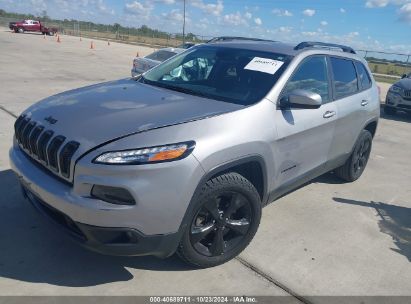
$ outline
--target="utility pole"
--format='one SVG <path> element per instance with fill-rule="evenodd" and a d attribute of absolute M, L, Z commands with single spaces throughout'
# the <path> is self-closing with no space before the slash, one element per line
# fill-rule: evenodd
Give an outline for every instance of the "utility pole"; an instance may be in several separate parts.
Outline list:
<path fill-rule="evenodd" d="M 184 5 L 183 14 L 183 45 L 185 42 L 185 30 L 186 14 L 186 0 L 184 0 L 184 2 L 183 7 Z"/>

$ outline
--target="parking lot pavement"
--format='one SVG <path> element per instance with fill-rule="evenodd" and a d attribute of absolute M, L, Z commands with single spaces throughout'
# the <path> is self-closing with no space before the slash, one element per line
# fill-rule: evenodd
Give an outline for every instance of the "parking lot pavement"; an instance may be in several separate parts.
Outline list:
<path fill-rule="evenodd" d="M 411 165 L 409 161 L 411 119 L 404 115 L 382 118 L 375 139 L 371 159 L 363 177 L 355 183 L 343 184 L 331 175 L 325 175 L 264 208 L 262 222 L 255 239 L 239 258 L 219 267 L 205 270 L 190 270 L 175 258 L 164 260 L 149 257 L 137 258 L 123 258 L 98 255 L 80 248 L 35 212 L 22 197 L 15 177 L 9 169 L 7 151 L 11 143 L 14 118 L 7 111 L 17 115 L 29 105 L 41 98 L 65 90 L 89 84 L 128 76 L 132 59 L 136 52 L 149 52 L 147 48 L 112 43 L 109 47 L 103 42 L 95 41 L 96 49 L 90 50 L 86 39 L 80 42 L 74 37 L 62 37 L 62 43 L 58 44 L 49 36 L 45 41 L 41 36 L 11 34 L 4 29 L 0 31 L 0 82 L 2 86 L 0 95 L 0 143 L 0 295 L 139 295 L 178 294 L 287 295 L 278 285 L 289 291 L 303 296 L 314 302 L 328 301 L 323 298 L 309 298 L 318 295 L 411 295 Z"/>

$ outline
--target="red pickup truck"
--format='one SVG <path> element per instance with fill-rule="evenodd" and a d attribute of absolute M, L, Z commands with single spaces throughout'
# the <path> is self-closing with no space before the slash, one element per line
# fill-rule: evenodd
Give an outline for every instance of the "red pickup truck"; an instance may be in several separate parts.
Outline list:
<path fill-rule="evenodd" d="M 53 35 L 57 32 L 57 28 L 49 28 L 44 26 L 40 21 L 32 20 L 24 20 L 20 22 L 10 22 L 9 24 L 9 28 L 17 33 L 32 32 L 41 32 L 42 34 Z"/>

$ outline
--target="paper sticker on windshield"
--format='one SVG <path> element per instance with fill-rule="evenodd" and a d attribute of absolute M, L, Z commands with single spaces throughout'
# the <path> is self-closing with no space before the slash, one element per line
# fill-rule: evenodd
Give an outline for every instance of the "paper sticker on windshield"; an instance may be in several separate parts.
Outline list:
<path fill-rule="evenodd" d="M 244 68 L 244 69 L 262 72 L 274 75 L 283 64 L 284 62 L 276 60 L 266 58 L 254 57 Z"/>

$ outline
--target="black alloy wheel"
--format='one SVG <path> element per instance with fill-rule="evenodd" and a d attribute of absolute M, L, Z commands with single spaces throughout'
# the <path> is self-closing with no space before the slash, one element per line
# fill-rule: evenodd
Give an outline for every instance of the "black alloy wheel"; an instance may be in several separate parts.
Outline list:
<path fill-rule="evenodd" d="M 190 240 L 192 245 L 198 253 L 207 256 L 218 256 L 228 252 L 237 246 L 248 232 L 252 219 L 252 212 L 251 203 L 240 193 L 230 191 L 222 193 L 206 202 L 203 205 L 193 220 L 190 232 Z"/>
<path fill-rule="evenodd" d="M 229 172 L 213 178 L 205 183 L 193 200 L 193 207 L 188 213 L 185 221 L 186 225 L 176 253 L 187 263 L 197 267 L 211 267 L 222 264 L 232 259 L 245 249 L 253 238 L 258 228 L 260 222 L 262 205 L 260 195 L 252 183 L 243 176 L 235 172 Z"/>

